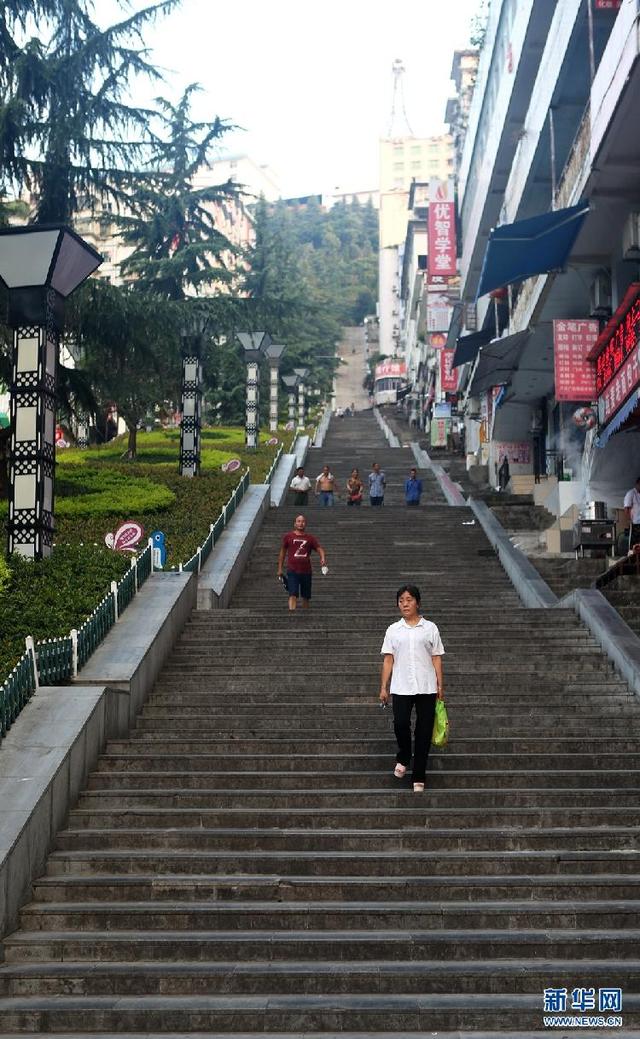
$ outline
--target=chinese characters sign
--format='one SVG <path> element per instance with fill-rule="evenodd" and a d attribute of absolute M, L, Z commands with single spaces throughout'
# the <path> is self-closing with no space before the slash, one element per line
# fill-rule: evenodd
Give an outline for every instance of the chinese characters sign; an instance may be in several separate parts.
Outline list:
<path fill-rule="evenodd" d="M 596 359 L 596 388 L 598 395 L 602 393 L 636 348 L 640 339 L 640 286 L 636 285 L 631 287 L 622 305 L 612 318 L 599 338 L 597 346 L 601 348 Z"/>
<path fill-rule="evenodd" d="M 439 351 L 440 368 L 441 390 L 444 392 L 454 392 L 457 390 L 458 378 L 458 373 L 457 369 L 452 369 L 452 363 L 454 354 L 454 350 L 443 349 Z"/>
<path fill-rule="evenodd" d="M 555 320 L 553 324 L 554 328 L 554 349 L 555 397 L 557 401 L 591 402 L 596 397 L 595 365 L 586 359 L 599 335 L 599 323 L 595 320 Z"/>
<path fill-rule="evenodd" d="M 609 383 L 599 398 L 598 405 L 598 416 L 601 424 L 605 424 L 619 409 L 625 402 L 627 398 L 640 382 L 640 365 L 638 348 L 626 360 L 624 364 Z"/>
<path fill-rule="evenodd" d="M 455 275 L 457 270 L 457 259 L 455 212 L 455 205 L 451 180 L 443 181 L 431 179 L 430 183 L 429 196 L 428 231 L 428 278 Z"/>
<path fill-rule="evenodd" d="M 402 378 L 406 377 L 406 363 L 403 361 L 387 360 L 375 366 L 375 380 L 391 377 Z"/>

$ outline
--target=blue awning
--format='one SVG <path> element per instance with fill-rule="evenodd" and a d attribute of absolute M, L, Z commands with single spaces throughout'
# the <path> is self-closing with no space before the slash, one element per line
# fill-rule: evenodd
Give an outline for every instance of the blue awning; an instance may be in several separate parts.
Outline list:
<path fill-rule="evenodd" d="M 616 433 L 638 405 L 640 394 L 636 389 L 632 394 L 628 401 L 619 410 L 596 438 L 595 443 L 596 447 L 603 448 L 611 437 Z"/>
<path fill-rule="evenodd" d="M 570 254 L 589 208 L 589 204 L 586 200 L 575 206 L 542 214 L 532 218 L 500 226 L 491 231 L 486 249 L 476 299 L 494 290 L 535 275 L 563 268 Z"/>
<path fill-rule="evenodd" d="M 452 363 L 452 367 L 457 367 L 465 363 L 474 361 L 481 347 L 490 342 L 494 335 L 494 331 L 488 329 L 484 329 L 458 338 Z"/>

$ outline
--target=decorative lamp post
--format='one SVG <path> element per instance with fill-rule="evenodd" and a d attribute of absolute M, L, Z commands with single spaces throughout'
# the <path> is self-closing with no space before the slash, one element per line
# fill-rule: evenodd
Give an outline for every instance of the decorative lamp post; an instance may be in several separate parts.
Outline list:
<path fill-rule="evenodd" d="M 55 423 L 55 399 L 59 347 L 64 315 L 64 301 L 102 262 L 101 255 L 68 227 L 57 225 L 34 225 L 0 230 L 0 279 L 8 291 L 9 303 L 8 322 L 13 331 L 13 356 L 10 393 L 11 397 L 10 492 L 8 532 L 8 551 L 34 559 L 48 556 L 52 553 L 54 530 Z"/>
<path fill-rule="evenodd" d="M 278 383 L 279 363 L 285 348 L 285 344 L 277 344 L 271 343 L 265 352 L 269 361 L 270 371 L 270 399 L 269 422 L 269 428 L 271 432 L 276 432 L 278 424 Z"/>
<path fill-rule="evenodd" d="M 236 335 L 244 350 L 247 368 L 245 442 L 248 448 L 254 449 L 258 446 L 259 423 L 259 364 L 262 356 L 271 342 L 268 333 L 261 331 L 256 332 L 238 332 Z"/>
<path fill-rule="evenodd" d="M 299 380 L 298 385 L 298 428 L 304 428 L 305 424 L 305 393 L 306 389 L 305 384 L 305 379 L 308 373 L 308 369 L 304 368 L 293 369 Z"/>
<path fill-rule="evenodd" d="M 198 475 L 200 467 L 201 443 L 201 398 L 202 372 L 201 355 L 204 336 L 210 316 L 201 310 L 194 309 L 186 318 L 182 334 L 182 375 L 180 461 L 180 475 L 190 477 Z"/>
<path fill-rule="evenodd" d="M 288 417 L 289 423 L 293 423 L 294 429 L 296 422 L 296 394 L 298 382 L 298 376 L 294 375 L 283 376 L 282 380 L 288 392 Z"/>

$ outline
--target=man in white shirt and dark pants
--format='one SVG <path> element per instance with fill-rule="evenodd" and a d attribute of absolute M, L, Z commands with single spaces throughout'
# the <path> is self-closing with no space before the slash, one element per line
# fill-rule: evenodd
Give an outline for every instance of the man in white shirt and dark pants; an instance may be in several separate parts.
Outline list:
<path fill-rule="evenodd" d="M 413 788 L 416 793 L 424 792 L 426 767 L 431 741 L 437 699 L 444 699 L 442 657 L 445 651 L 436 625 L 422 617 L 419 611 L 421 598 L 419 589 L 414 585 L 403 585 L 397 592 L 396 599 L 402 618 L 387 628 L 381 650 L 383 658 L 379 699 L 385 705 L 392 696 L 394 729 L 398 745 L 397 758 L 394 774 L 397 778 L 404 778 L 410 763 L 412 747 L 411 716 L 415 706 L 416 717 L 413 762 Z"/>
<path fill-rule="evenodd" d="M 638 477 L 633 488 L 626 493 L 624 500 L 624 506 L 629 524 L 629 551 L 636 542 L 640 541 L 640 477 Z"/>

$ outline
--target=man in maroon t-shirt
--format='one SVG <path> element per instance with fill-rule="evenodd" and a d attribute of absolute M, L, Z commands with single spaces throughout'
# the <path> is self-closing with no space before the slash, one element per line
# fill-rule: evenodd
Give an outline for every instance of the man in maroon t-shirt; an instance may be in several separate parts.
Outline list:
<path fill-rule="evenodd" d="M 289 595 L 289 611 L 295 611 L 299 595 L 305 608 L 309 607 L 311 598 L 312 570 L 310 555 L 312 551 L 317 551 L 320 557 L 321 567 L 326 567 L 326 558 L 324 549 L 314 536 L 306 533 L 306 518 L 300 514 L 294 520 L 294 529 L 283 536 L 278 560 L 277 577 L 282 578 L 283 566 L 286 557 L 287 569 L 286 584 Z"/>

